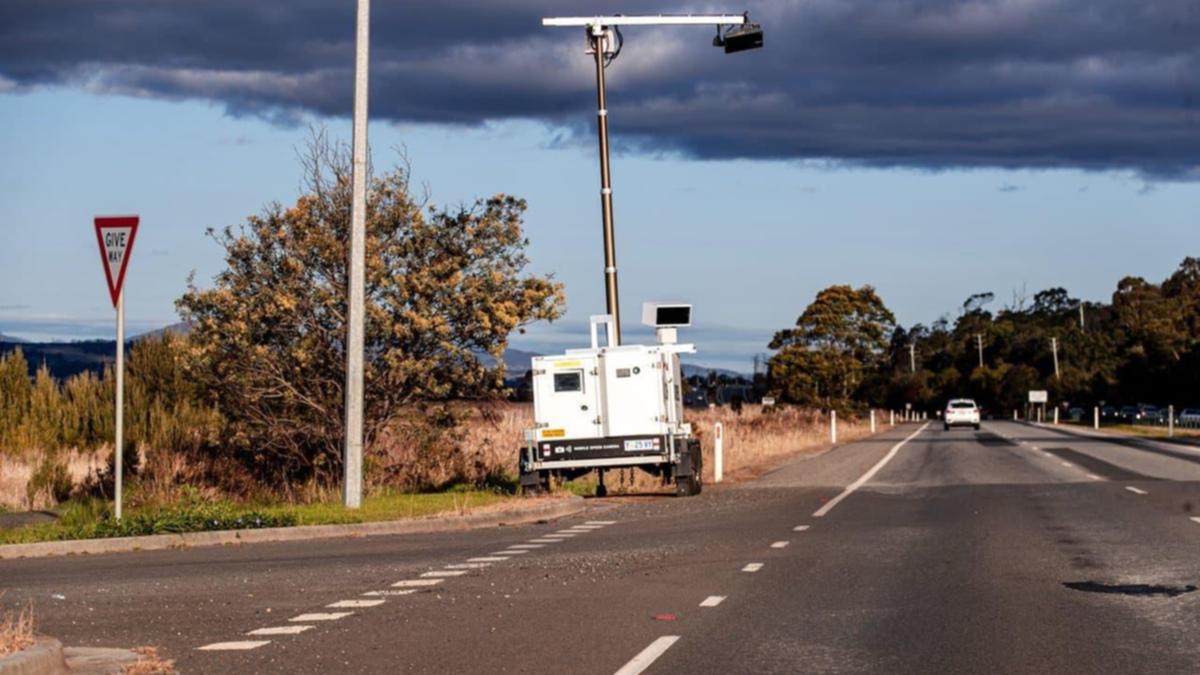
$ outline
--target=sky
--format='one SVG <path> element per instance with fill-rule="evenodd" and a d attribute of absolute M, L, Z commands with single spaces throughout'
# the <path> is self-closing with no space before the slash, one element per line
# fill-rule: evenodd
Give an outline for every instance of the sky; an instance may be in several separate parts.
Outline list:
<path fill-rule="evenodd" d="M 680 335 L 698 346 L 694 362 L 746 371 L 776 330 L 790 325 L 819 290 L 831 284 L 874 285 L 904 326 L 951 316 L 971 293 L 994 291 L 996 307 L 1054 285 L 1086 300 L 1107 301 L 1122 276 L 1165 279 L 1186 255 L 1200 255 L 1200 11 L 1194 0 L 907 0 L 817 0 L 753 2 L 738 6 L 631 0 L 622 13 L 748 10 L 765 31 L 765 49 L 729 56 L 712 47 L 708 27 L 627 28 L 623 51 L 608 70 L 617 251 L 627 340 L 650 337 L 635 327 L 643 300 L 694 302 L 695 326 Z M 352 3 L 329 0 L 248 3 L 220 0 L 9 1 L 0 6 L 0 288 L 0 332 L 28 339 L 111 337 L 115 329 L 91 225 L 95 214 L 137 213 L 143 219 L 127 279 L 127 331 L 132 334 L 178 321 L 172 305 L 189 283 L 208 285 L 223 261 L 205 228 L 238 224 L 273 202 L 290 203 L 300 194 L 298 154 L 313 126 L 349 141 L 354 23 Z M 454 206 L 503 191 L 527 199 L 530 272 L 552 273 L 567 286 L 568 314 L 560 323 L 532 327 L 512 345 L 537 352 L 583 345 L 588 317 L 604 310 L 593 78 L 580 29 L 541 28 L 540 17 L 611 11 L 613 4 L 487 1 L 373 3 L 370 142 L 377 167 L 406 158 L 435 203 Z"/>

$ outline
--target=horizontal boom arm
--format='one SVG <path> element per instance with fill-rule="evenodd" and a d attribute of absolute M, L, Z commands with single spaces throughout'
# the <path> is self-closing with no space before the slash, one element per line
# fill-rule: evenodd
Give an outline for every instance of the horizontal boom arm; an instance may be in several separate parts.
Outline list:
<path fill-rule="evenodd" d="M 740 25 L 746 23 L 746 18 L 742 15 L 647 15 L 643 16 L 601 16 L 579 17 L 560 17 L 542 18 L 543 26 L 561 27 L 599 25 L 604 26 L 639 25 Z"/>

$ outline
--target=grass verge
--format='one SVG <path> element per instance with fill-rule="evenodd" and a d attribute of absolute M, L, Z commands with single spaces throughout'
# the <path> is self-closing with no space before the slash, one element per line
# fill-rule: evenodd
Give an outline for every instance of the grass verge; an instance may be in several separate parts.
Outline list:
<path fill-rule="evenodd" d="M 22 543 L 238 529 L 355 523 L 395 520 L 441 514 L 464 514 L 472 510 L 511 500 L 515 497 L 500 490 L 455 489 L 434 493 L 385 493 L 368 496 L 359 510 L 346 509 L 339 502 L 327 501 L 304 504 L 245 504 L 187 498 L 171 505 L 129 509 L 120 522 L 112 518 L 109 503 L 95 499 L 70 501 L 61 505 L 57 522 L 11 528 L 0 528 L 0 544 Z"/>

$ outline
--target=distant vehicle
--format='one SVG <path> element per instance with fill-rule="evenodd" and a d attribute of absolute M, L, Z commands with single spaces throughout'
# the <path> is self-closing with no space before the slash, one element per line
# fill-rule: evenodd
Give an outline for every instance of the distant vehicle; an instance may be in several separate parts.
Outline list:
<path fill-rule="evenodd" d="M 971 426 L 976 430 L 980 430 L 980 411 L 973 399 L 953 399 L 948 402 L 943 415 L 943 422 L 944 430 L 948 431 L 954 426 Z"/>
<path fill-rule="evenodd" d="M 1184 425 L 1193 425 L 1200 426 L 1200 409 L 1196 408 L 1186 408 L 1181 411 L 1178 416 L 1178 423 Z"/>
<path fill-rule="evenodd" d="M 1104 406 L 1101 410 L 1101 420 L 1111 422 L 1117 420 L 1119 415 L 1118 410 L 1113 406 Z"/>
<path fill-rule="evenodd" d="M 1116 420 L 1123 423 L 1132 423 L 1136 421 L 1138 416 L 1138 408 L 1135 406 L 1122 406 L 1116 416 Z"/>
<path fill-rule="evenodd" d="M 1085 413 L 1084 409 L 1079 407 L 1073 407 L 1068 410 L 1068 419 L 1073 422 L 1079 422 L 1083 420 Z"/>

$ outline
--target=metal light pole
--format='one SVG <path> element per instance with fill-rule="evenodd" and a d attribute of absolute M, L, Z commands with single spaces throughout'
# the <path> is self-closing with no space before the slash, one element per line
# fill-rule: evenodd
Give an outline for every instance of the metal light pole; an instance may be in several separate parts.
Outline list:
<path fill-rule="evenodd" d="M 606 310 L 612 321 L 611 325 L 612 347 L 621 343 L 621 330 L 615 242 L 609 144 L 608 113 L 606 95 L 605 69 L 620 51 L 619 26 L 638 25 L 717 25 L 718 36 L 713 45 L 724 47 L 726 54 L 762 47 L 762 32 L 760 27 L 749 22 L 747 15 L 674 15 L 628 16 L 605 16 L 543 18 L 542 25 L 549 27 L 585 27 L 589 52 L 594 56 L 597 93 L 597 114 L 600 166 L 602 215 L 605 275 Z M 732 26 L 722 37 L 720 26 Z"/>
<path fill-rule="evenodd" d="M 605 76 L 605 51 L 616 49 L 615 45 L 608 45 L 608 29 L 600 25 L 591 25 L 588 29 L 589 44 L 594 52 L 597 93 L 597 117 L 599 145 L 605 276 L 606 311 L 612 318 L 612 337 L 614 345 L 621 344 L 621 328 L 619 308 L 619 297 L 613 219 L 613 206 L 611 182 Z"/>
<path fill-rule="evenodd" d="M 983 369 L 984 363 L 983 354 L 983 350 L 982 335 L 977 333 L 975 336 L 976 337 L 978 353 L 979 363 L 979 367 Z"/>
<path fill-rule="evenodd" d="M 370 0 L 358 0 L 357 17 L 352 159 L 352 196 L 348 286 L 349 305 L 346 350 L 344 480 L 343 490 L 344 504 L 347 508 L 360 508 L 362 501 L 364 351 L 365 259 L 365 231 L 368 95 L 369 35 Z"/>

